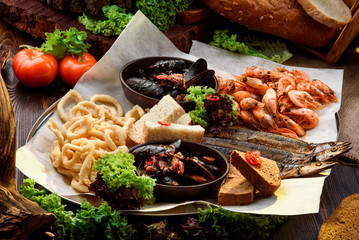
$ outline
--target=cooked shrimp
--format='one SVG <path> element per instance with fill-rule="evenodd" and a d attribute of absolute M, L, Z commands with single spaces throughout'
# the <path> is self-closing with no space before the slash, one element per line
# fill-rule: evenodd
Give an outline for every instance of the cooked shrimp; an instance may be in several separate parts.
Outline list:
<path fill-rule="evenodd" d="M 236 102 L 240 103 L 244 98 L 252 98 L 258 101 L 260 101 L 261 98 L 258 96 L 250 92 L 243 90 L 241 90 L 236 92 L 232 94 L 231 94 Z"/>
<path fill-rule="evenodd" d="M 252 77 L 261 79 L 265 81 L 268 81 L 270 79 L 270 75 L 272 72 L 265 68 L 261 67 L 251 66 L 253 67 L 249 67 L 246 69 L 246 73 L 248 77 Z"/>
<path fill-rule="evenodd" d="M 314 79 L 311 85 L 317 89 L 319 89 L 323 94 L 325 96 L 324 99 L 327 99 L 332 102 L 338 102 L 337 97 L 336 99 L 335 93 L 331 88 L 320 80 L 318 79 Z M 314 92 L 311 94 L 315 94 Z"/>
<path fill-rule="evenodd" d="M 278 98 L 278 104 L 279 112 L 281 113 L 285 111 L 294 107 L 295 105 L 293 104 L 288 96 L 282 96 Z"/>
<path fill-rule="evenodd" d="M 293 74 L 295 82 L 296 82 L 296 84 L 309 82 L 310 81 L 309 78 L 308 74 L 306 72 L 298 70 L 291 71 L 292 75 Z"/>
<path fill-rule="evenodd" d="M 288 137 L 296 139 L 299 139 L 298 135 L 293 131 L 287 128 L 278 128 L 276 129 L 271 129 L 270 132 L 273 133 L 282 135 Z"/>
<path fill-rule="evenodd" d="M 261 96 L 263 96 L 267 90 L 269 88 L 267 84 L 260 79 L 256 78 L 248 77 L 242 79 L 242 82 L 249 86 L 249 87 L 253 89 L 249 91 L 254 91 L 252 92 Z"/>
<path fill-rule="evenodd" d="M 252 112 L 254 116 L 259 122 L 260 126 L 265 129 L 276 129 L 277 127 L 277 126 L 272 116 L 269 114 L 268 113 L 265 108 L 260 106 L 257 106 L 252 109 Z"/>
<path fill-rule="evenodd" d="M 298 136 L 304 136 L 305 134 L 305 132 L 303 128 L 297 123 L 289 117 L 285 115 L 281 114 L 278 114 L 276 118 L 276 122 L 278 126 L 282 128 L 286 128 L 291 130 L 295 132 Z"/>
<path fill-rule="evenodd" d="M 302 91 L 294 90 L 292 90 L 288 92 L 288 96 L 293 104 L 299 107 L 309 108 L 313 109 L 317 109 L 322 108 L 322 104 L 321 104 L 314 99 L 309 93 Z"/>
<path fill-rule="evenodd" d="M 301 126 L 302 128 L 306 130 L 314 128 L 317 124 L 319 120 L 319 119 L 317 115 L 313 110 L 306 108 L 294 108 L 284 113 L 284 114 L 288 116 Z"/>
<path fill-rule="evenodd" d="M 241 110 L 239 113 L 239 116 L 245 125 L 246 126 L 250 128 L 260 130 L 261 128 L 259 121 L 257 120 L 251 112 L 245 110 Z"/>
<path fill-rule="evenodd" d="M 256 106 L 261 106 L 265 105 L 261 102 L 260 102 L 253 98 L 249 97 L 245 98 L 240 101 L 240 105 L 241 109 L 248 110 L 252 109 Z"/>
<path fill-rule="evenodd" d="M 279 79 L 278 82 L 277 89 L 278 93 L 278 97 L 280 97 L 284 95 L 288 94 L 289 91 L 297 89 L 296 88 L 296 84 L 295 79 L 288 75 Z"/>
<path fill-rule="evenodd" d="M 269 114 L 273 117 L 275 117 L 277 113 L 278 109 L 278 105 L 277 94 L 275 90 L 271 88 L 268 88 L 265 94 L 262 99 L 262 101 L 264 104 L 265 108 Z"/>

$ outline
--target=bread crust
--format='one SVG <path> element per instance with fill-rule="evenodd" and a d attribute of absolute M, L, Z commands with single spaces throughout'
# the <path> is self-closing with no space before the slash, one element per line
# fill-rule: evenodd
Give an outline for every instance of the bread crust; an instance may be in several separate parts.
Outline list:
<path fill-rule="evenodd" d="M 203 3 L 214 11 L 220 14 L 226 18 L 245 26 L 249 29 L 267 33 L 287 39 L 293 42 L 313 47 L 322 47 L 328 45 L 336 36 L 338 32 L 338 29 L 328 27 L 316 21 L 306 13 L 297 1 L 298 0 L 285 0 L 281 1 L 269 0 L 202 0 Z"/>
<path fill-rule="evenodd" d="M 239 170 L 235 168 L 231 163 L 230 165 L 230 169 L 225 182 L 221 187 L 218 194 L 218 204 L 223 206 L 236 205 L 246 205 L 252 203 L 254 199 L 254 188 L 252 184 L 241 174 Z"/>
<path fill-rule="evenodd" d="M 243 176 L 260 192 L 260 197 L 267 197 L 273 195 L 280 185 L 281 181 L 279 169 L 275 161 L 262 157 L 262 161 L 261 165 L 255 165 L 249 164 L 245 157 L 245 153 L 240 151 L 234 150 L 231 155 L 230 160 L 231 164 L 240 171 Z"/>
<path fill-rule="evenodd" d="M 326 1 L 320 0 L 320 2 L 317 0 L 297 0 L 303 8 L 307 13 L 309 15 L 314 19 L 319 22 L 329 27 L 334 28 L 339 28 L 347 24 L 351 20 L 352 16 L 350 10 L 344 2 L 340 0 Z M 324 9 L 329 7 L 323 5 L 328 4 L 333 5 L 331 12 L 332 14 L 327 13 Z"/>
<path fill-rule="evenodd" d="M 318 236 L 318 240 L 341 239 L 359 239 L 359 193 L 351 195 L 347 197 L 342 201 L 338 207 L 327 219 L 322 225 L 319 232 Z"/>

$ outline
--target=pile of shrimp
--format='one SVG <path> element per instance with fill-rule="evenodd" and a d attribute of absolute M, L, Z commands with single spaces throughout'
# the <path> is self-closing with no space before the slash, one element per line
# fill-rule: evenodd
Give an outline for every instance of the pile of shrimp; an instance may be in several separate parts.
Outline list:
<path fill-rule="evenodd" d="M 290 71 L 282 67 L 278 67 L 273 71 L 260 67 L 253 66 L 246 69 L 246 73 L 239 76 L 234 76 L 234 79 L 229 79 L 225 80 L 217 76 L 219 84 L 218 92 L 224 94 L 228 94 L 232 96 L 238 105 L 239 118 L 242 124 L 250 128 L 282 135 L 293 138 L 298 138 L 306 135 L 306 130 L 312 129 L 317 125 L 319 118 L 313 110 L 324 108 L 323 105 L 332 102 L 338 102 L 334 91 L 319 79 L 314 79 L 310 80 L 307 74 L 303 71 L 296 70 Z"/>

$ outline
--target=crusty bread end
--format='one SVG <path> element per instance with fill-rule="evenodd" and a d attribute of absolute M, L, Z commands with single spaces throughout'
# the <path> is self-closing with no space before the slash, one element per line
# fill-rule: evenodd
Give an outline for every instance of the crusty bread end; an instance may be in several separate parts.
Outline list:
<path fill-rule="evenodd" d="M 241 174 L 239 170 L 235 168 L 231 163 L 230 165 L 230 169 L 225 182 L 221 187 L 218 194 L 218 204 L 223 206 L 234 205 L 244 205 L 252 203 L 254 198 L 254 188 L 252 184 Z"/>
<path fill-rule="evenodd" d="M 339 28 L 347 24 L 352 18 L 350 10 L 347 6 L 344 1 L 340 0 L 298 0 L 298 1 L 306 12 L 314 19 L 319 22 L 329 27 L 334 28 Z"/>
<path fill-rule="evenodd" d="M 318 236 L 318 240 L 345 239 L 359 239 L 359 193 L 351 195 L 347 197 L 342 201 L 338 207 L 327 219 L 322 225 L 319 232 Z"/>
<path fill-rule="evenodd" d="M 275 161 L 262 157 L 262 161 L 261 165 L 253 165 L 249 163 L 245 158 L 245 153 L 235 150 L 231 154 L 230 161 L 233 166 L 237 168 L 250 183 L 260 192 L 260 196 L 265 197 L 273 195 L 279 187 L 281 183 L 280 172 L 278 167 Z"/>

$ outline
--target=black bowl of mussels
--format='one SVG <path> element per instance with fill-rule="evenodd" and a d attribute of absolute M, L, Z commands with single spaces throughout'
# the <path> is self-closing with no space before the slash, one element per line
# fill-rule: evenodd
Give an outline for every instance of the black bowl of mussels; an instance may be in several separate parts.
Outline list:
<path fill-rule="evenodd" d="M 204 199 L 212 194 L 217 194 L 219 189 L 226 177 L 229 171 L 229 164 L 225 156 L 216 150 L 208 146 L 201 144 L 185 141 L 178 140 L 174 141 L 155 141 L 137 145 L 128 151 L 133 154 L 135 158 L 135 164 L 139 175 L 146 175 L 156 179 L 156 184 L 154 188 L 154 195 L 157 201 L 176 202 L 188 200 Z"/>
<path fill-rule="evenodd" d="M 185 98 L 187 92 L 187 88 L 191 86 L 207 86 L 217 90 L 218 84 L 214 70 L 208 69 L 206 60 L 201 58 L 194 62 L 186 59 L 173 57 L 158 56 L 156 57 L 147 57 L 136 59 L 126 64 L 120 71 L 120 78 L 125 96 L 134 104 L 136 104 L 144 108 L 150 108 L 159 102 L 162 97 L 168 94 L 172 96 L 186 111 L 192 110 L 195 106 L 194 102 Z"/>

